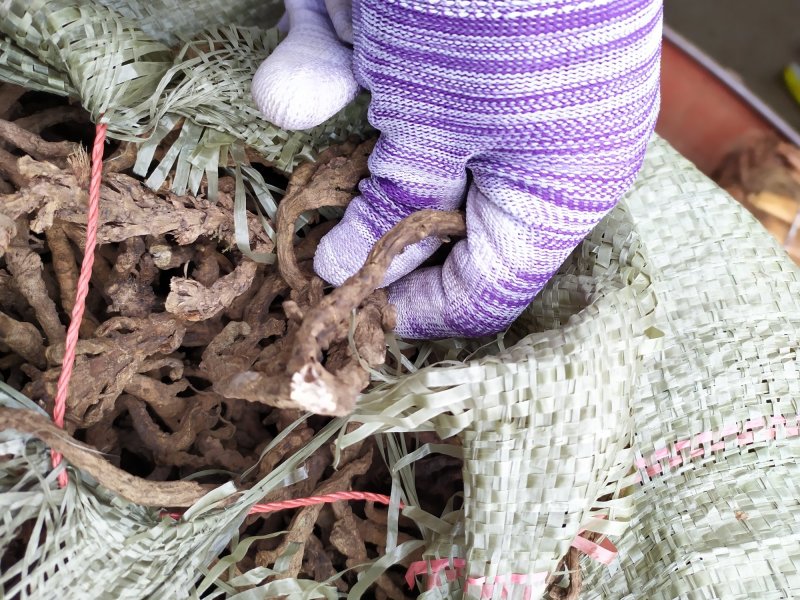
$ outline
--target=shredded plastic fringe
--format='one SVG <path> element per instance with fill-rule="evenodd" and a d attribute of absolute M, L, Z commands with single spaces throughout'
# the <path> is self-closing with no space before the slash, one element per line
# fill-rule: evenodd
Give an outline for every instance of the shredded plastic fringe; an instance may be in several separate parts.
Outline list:
<path fill-rule="evenodd" d="M 366 93 L 323 124 L 306 131 L 285 131 L 262 119 L 250 96 L 250 82 L 258 66 L 278 44 L 282 36 L 274 26 L 282 3 L 247 0 L 205 0 L 201 2 L 114 0 L 96 2 L 82 0 L 8 0 L 0 5 L 0 80 L 21 85 L 29 89 L 77 97 L 95 122 L 107 125 L 109 138 L 133 142 L 140 146 L 134 171 L 154 190 L 166 185 L 176 194 L 205 192 L 212 201 L 216 198 L 219 169 L 228 169 L 237 175 L 237 196 L 252 195 L 263 212 L 265 227 L 270 234 L 277 188 L 266 183 L 260 173 L 249 165 L 244 148 L 250 148 L 276 169 L 290 173 L 298 163 L 311 160 L 328 145 L 371 130 L 366 120 L 368 97 Z M 237 228 L 238 245 L 250 258 L 262 262 L 274 261 L 274 252 L 252 252 L 245 228 Z M 169 146 L 162 159 L 152 167 L 157 146 Z"/>

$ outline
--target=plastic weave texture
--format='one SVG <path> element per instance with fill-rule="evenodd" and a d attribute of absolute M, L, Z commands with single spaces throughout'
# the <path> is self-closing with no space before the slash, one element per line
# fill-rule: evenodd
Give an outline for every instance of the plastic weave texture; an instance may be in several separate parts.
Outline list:
<path fill-rule="evenodd" d="M 438 538 L 434 554 L 447 557 L 454 542 L 466 556 L 468 574 L 490 578 L 520 572 L 532 575 L 551 566 L 579 527 L 610 534 L 620 553 L 610 568 L 584 557 L 582 567 L 588 571 L 581 598 L 790 598 L 800 593 L 800 483 L 798 409 L 800 398 L 800 272 L 758 221 L 661 139 L 654 139 L 634 189 L 585 241 L 510 332 L 522 336 L 505 352 L 463 366 L 417 372 L 392 389 L 375 391 L 363 400 L 361 410 L 371 432 L 382 430 L 381 419 L 406 428 L 431 426 L 443 434 L 463 431 L 465 463 L 465 505 L 459 540 Z M 524 597 L 524 586 L 506 584 L 488 597 Z M 633 470 L 608 468 L 628 458 L 622 445 L 630 442 Z M 594 498 L 609 494 L 617 500 L 593 503 Z M 454 598 L 456 582 L 441 595 Z"/>

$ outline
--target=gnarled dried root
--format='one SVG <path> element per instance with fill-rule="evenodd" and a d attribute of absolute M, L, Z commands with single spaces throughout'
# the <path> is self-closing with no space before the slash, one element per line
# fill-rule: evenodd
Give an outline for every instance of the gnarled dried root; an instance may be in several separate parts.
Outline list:
<path fill-rule="evenodd" d="M 190 321 L 200 321 L 214 317 L 232 304 L 235 299 L 249 289 L 255 277 L 258 266 L 254 261 L 245 260 L 232 271 L 214 282 L 210 287 L 206 287 L 200 282 L 186 278 L 173 278 L 165 305 L 166 310 L 180 318 Z"/>
<path fill-rule="evenodd" d="M 303 212 L 326 206 L 345 207 L 354 196 L 358 182 L 368 174 L 367 159 L 376 141 L 372 139 L 357 145 L 350 154 L 342 155 L 351 147 L 346 145 L 335 146 L 320 155 L 316 164 L 305 166 L 299 174 L 295 174 L 284 198 L 279 205 L 277 214 L 276 241 L 279 269 L 283 278 L 293 289 L 300 290 L 308 284 L 308 278 L 304 276 L 298 267 L 293 245 L 296 221 Z"/>
<path fill-rule="evenodd" d="M 0 312 L 0 341 L 25 360 L 39 368 L 46 367 L 45 349 L 41 335 L 35 326 L 29 323 L 18 321 Z"/>
<path fill-rule="evenodd" d="M 212 488 L 192 482 L 177 481 L 173 482 L 151 482 L 132 475 L 113 466 L 93 449 L 73 439 L 61 429 L 55 426 L 47 417 L 30 411 L 0 407 L 0 430 L 12 429 L 35 436 L 43 441 L 52 449 L 61 453 L 70 464 L 89 473 L 103 486 L 132 502 L 146 506 L 169 507 L 185 507 L 193 504 Z"/>
<path fill-rule="evenodd" d="M 38 320 L 51 344 L 62 342 L 66 336 L 66 330 L 59 317 L 56 306 L 49 295 L 42 275 L 43 265 L 40 256 L 31 249 L 28 242 L 29 229 L 26 219 L 18 219 L 17 224 L 17 233 L 6 254 L 6 260 L 9 271 L 14 278 L 18 289 L 34 309 Z"/>
<path fill-rule="evenodd" d="M 74 153 L 78 149 L 79 145 L 73 142 L 47 142 L 34 133 L 14 123 L 0 119 L 0 138 L 13 145 L 38 160 L 57 159 L 63 166 L 66 157 Z"/>
<path fill-rule="evenodd" d="M 326 206 L 345 206 L 354 194 L 357 183 L 367 172 L 367 157 L 374 142 L 369 140 L 354 148 L 345 148 L 349 156 L 342 156 L 342 148 L 321 157 L 319 164 L 298 169 L 278 210 L 276 223 L 278 262 L 282 280 L 269 275 L 255 295 L 252 308 L 245 310 L 245 320 L 251 323 L 259 319 L 277 294 L 285 294 L 287 284 L 292 290 L 291 299 L 282 304 L 289 323 L 286 336 L 267 349 L 251 369 L 236 372 L 214 383 L 214 389 L 223 396 L 259 402 L 280 408 L 296 408 L 324 415 L 345 415 L 351 413 L 358 395 L 370 382 L 364 364 L 372 368 L 385 361 L 384 333 L 395 326 L 394 309 L 388 305 L 386 294 L 378 289 L 393 258 L 407 246 L 432 236 L 443 238 L 465 235 L 464 216 L 459 212 L 421 211 L 403 220 L 376 244 L 362 269 L 331 294 L 323 297 L 321 279 L 303 273 L 299 265 L 294 239 L 295 220 L 304 212 Z M 355 312 L 353 343 L 355 353 L 349 342 L 351 319 Z"/>

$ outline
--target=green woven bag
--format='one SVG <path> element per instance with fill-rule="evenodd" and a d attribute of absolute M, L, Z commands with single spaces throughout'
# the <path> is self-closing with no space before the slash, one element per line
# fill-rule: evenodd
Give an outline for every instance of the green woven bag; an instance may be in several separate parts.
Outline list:
<path fill-rule="evenodd" d="M 583 597 L 625 599 L 791 598 L 800 595 L 800 441 L 797 404 L 800 397 L 800 284 L 798 270 L 755 219 L 661 140 L 654 138 L 635 187 L 581 245 L 513 327 L 468 361 L 432 365 L 372 385 L 349 420 L 334 420 L 308 444 L 251 489 L 237 493 L 231 483 L 210 493 L 177 523 L 113 496 L 75 469 L 66 490 L 57 488 L 43 444 L 13 431 L 0 432 L 0 550 L 5 551 L 24 522 L 36 523 L 26 557 L 0 574 L 9 598 L 94 598 L 337 598 L 332 584 L 287 578 L 263 583 L 273 573 L 259 568 L 233 578 L 221 577 L 253 541 L 237 537 L 248 508 L 289 481 L 289 476 L 319 447 L 335 439 L 340 447 L 377 435 L 393 472 L 393 506 L 418 523 L 421 539 L 397 544 L 397 519 L 389 519 L 386 555 L 364 569 L 349 597 L 360 598 L 383 571 L 421 548 L 429 565 L 418 574 L 420 598 L 540 598 L 550 574 L 574 543 L 582 547 Z M 0 0 L 0 79 L 51 92 L 76 96 L 97 120 L 108 121 L 110 136 L 138 141 L 142 167 L 166 134 L 183 120 L 178 142 L 147 181 L 157 187 L 172 173 L 176 191 L 195 191 L 201 177 L 225 163 L 241 170 L 268 205 L 268 188 L 239 159 L 248 145 L 286 171 L 338 138 L 365 131 L 364 98 L 310 133 L 286 133 L 261 120 L 249 100 L 249 81 L 255 68 L 280 38 L 274 29 L 275 1 Z M 435 516 L 415 507 L 414 459 L 435 451 L 460 452 L 464 460 L 464 505 Z M 407 454 L 395 433 L 428 430 L 461 437 L 463 447 L 427 447 Z M 29 400 L 2 386 L 0 404 L 36 410 Z M 593 544 L 579 541 L 581 531 L 603 536 Z M 236 27 L 261 21 L 265 28 Z M 226 547 L 231 553 L 210 566 Z"/>

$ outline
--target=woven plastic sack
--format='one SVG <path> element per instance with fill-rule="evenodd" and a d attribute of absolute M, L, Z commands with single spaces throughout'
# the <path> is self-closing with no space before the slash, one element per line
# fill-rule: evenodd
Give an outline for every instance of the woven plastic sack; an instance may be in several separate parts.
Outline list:
<path fill-rule="evenodd" d="M 771 599 L 800 597 L 800 365 L 800 280 L 798 268 L 754 218 L 661 141 L 651 148 L 644 172 L 626 203 L 648 256 L 651 287 L 658 300 L 656 327 L 664 333 L 660 346 L 643 355 L 639 380 L 632 401 L 636 471 L 641 479 L 634 492 L 630 526 L 616 542 L 620 555 L 611 572 L 584 560 L 590 572 L 585 598 L 712 599 Z"/>
<path fill-rule="evenodd" d="M 446 558 L 463 575 L 424 592 L 422 598 L 537 598 L 543 570 L 554 566 L 581 527 L 608 533 L 620 551 L 610 569 L 586 557 L 583 598 L 787 598 L 800 592 L 798 553 L 800 529 L 797 402 L 800 323 L 798 270 L 755 219 L 660 140 L 654 140 L 635 188 L 589 237 L 506 337 L 509 347 L 468 363 L 429 367 L 367 393 L 352 420 L 365 425 L 339 439 L 341 446 L 377 432 L 435 429 L 443 435 L 463 434 L 464 509 L 436 516 L 405 509 L 421 525 L 425 540 L 398 545 L 361 580 L 365 587 L 385 568 L 422 545 L 430 559 Z M 24 575 L 31 599 L 58 588 L 66 598 L 113 597 L 185 597 L 192 581 L 232 537 L 250 505 L 285 482 L 270 476 L 222 511 L 218 503 L 234 490 L 219 490 L 190 512 L 185 523 L 162 522 L 155 513 L 109 497 L 86 482 L 56 491 L 41 447 L 29 445 L 26 459 L 20 449 L 2 478 L 3 541 L 26 519 L 35 517 L 48 534 L 27 562 L 10 568 L 1 579 Z M 238 596 L 230 585 L 229 598 L 268 598 L 282 590 L 297 598 L 317 584 L 283 580 Z M 413 490 L 402 477 L 415 457 L 388 454 L 397 474 L 398 495 L 413 506 Z M 320 444 L 343 432 L 343 422 L 337 420 L 289 462 L 293 469 Z M 207 587 L 226 566 L 224 562 L 203 583 Z M 95 575 L 88 584 L 84 574 L 89 568 Z"/>
<path fill-rule="evenodd" d="M 493 592 L 467 587 L 468 598 L 523 598 L 569 544 L 578 527 L 609 535 L 620 553 L 609 567 L 586 555 L 582 598 L 700 599 L 791 598 L 800 594 L 800 298 L 800 271 L 757 220 L 659 138 L 653 141 L 634 190 L 592 233 L 511 331 L 526 336 L 499 355 L 461 366 L 416 373 L 392 389 L 373 392 L 361 402 L 374 431 L 386 430 L 382 420 L 408 430 L 431 425 L 443 435 L 464 431 L 465 507 L 449 537 L 434 537 L 433 554 L 467 556 L 465 576 L 495 585 Z M 457 597 L 462 581 L 429 592 L 425 598 Z M 599 480 L 613 499 L 591 504 Z M 633 459 L 617 445 L 620 439 L 629 441 Z"/>
<path fill-rule="evenodd" d="M 430 565 L 418 574 L 422 598 L 535 598 L 581 530 L 607 535 L 620 551 L 609 568 L 597 561 L 609 546 L 583 544 L 586 598 L 784 598 L 800 592 L 798 479 L 798 271 L 758 222 L 664 143 L 655 138 L 635 188 L 586 240 L 507 334 L 487 343 L 473 361 L 434 365 L 375 386 L 361 401 L 352 421 L 364 424 L 354 431 L 337 419 L 278 470 L 244 493 L 225 486 L 206 497 L 177 522 L 112 496 L 74 469 L 67 489 L 57 489 L 42 444 L 14 432 L 2 432 L 0 476 L 0 549 L 4 551 L 24 522 L 35 523 L 25 558 L 0 574 L 11 598 L 211 598 L 337 597 L 330 583 L 285 579 L 263 583 L 273 573 L 266 569 L 220 578 L 253 541 L 236 536 L 248 509 L 268 493 L 303 477 L 302 462 L 318 447 L 336 438 L 342 447 L 370 435 L 378 436 L 394 475 L 393 498 L 420 527 L 423 539 L 396 545 L 396 518 L 390 519 L 386 555 L 365 570 L 349 596 L 357 599 L 384 570 L 422 547 Z M 278 39 L 276 31 L 232 26 L 230 19 L 274 19 L 274 3 L 231 0 L 227 2 L 0 0 L 0 78 L 38 89 L 75 96 L 119 138 L 139 140 L 142 165 L 150 164 L 148 154 L 183 119 L 180 137 L 148 181 L 156 187 L 174 170 L 173 186 L 190 192 L 221 163 L 243 170 L 256 194 L 265 189 L 242 161 L 245 146 L 252 146 L 286 170 L 338 137 L 367 128 L 358 104 L 309 134 L 284 133 L 258 118 L 249 100 L 249 77 Z M 422 430 L 462 436 L 464 465 L 463 507 L 432 515 L 415 508 L 412 465 L 423 453 L 454 450 L 430 446 L 408 455 L 392 432 Z M 5 388 L 1 403 L 30 409 L 36 406 Z M 229 557 L 213 562 L 228 547 Z M 164 43 L 183 49 L 173 54 Z"/>

